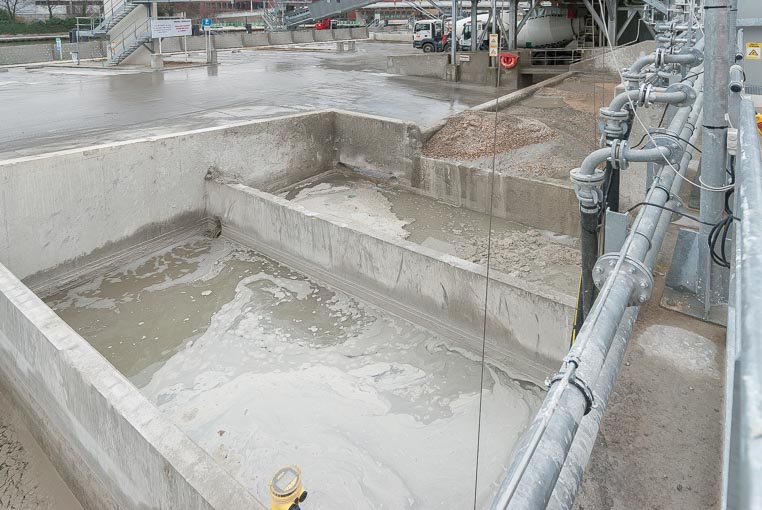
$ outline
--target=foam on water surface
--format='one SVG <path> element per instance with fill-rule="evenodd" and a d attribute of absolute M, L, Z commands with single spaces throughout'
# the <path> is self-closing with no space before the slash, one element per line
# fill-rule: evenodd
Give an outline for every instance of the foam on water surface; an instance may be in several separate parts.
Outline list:
<path fill-rule="evenodd" d="M 334 509 L 348 505 L 360 509 L 465 508 L 473 505 L 481 361 L 481 354 L 326 286 L 228 240 L 196 237 L 135 261 L 83 285 L 49 298 L 49 304 L 141 389 L 143 393 L 238 480 L 265 502 L 269 477 L 283 464 L 295 463 L 302 468 L 311 508 Z M 479 504 L 485 504 L 509 461 L 513 445 L 541 403 L 541 389 L 512 379 L 493 365 L 485 369 L 479 485 Z"/>

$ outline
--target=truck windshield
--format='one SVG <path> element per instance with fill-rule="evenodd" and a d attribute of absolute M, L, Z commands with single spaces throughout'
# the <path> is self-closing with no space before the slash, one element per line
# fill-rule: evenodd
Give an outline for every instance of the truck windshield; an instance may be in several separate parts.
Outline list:
<path fill-rule="evenodd" d="M 426 23 L 421 23 L 423 24 L 416 24 L 414 28 L 415 32 L 426 31 L 430 30 L 430 24 Z"/>

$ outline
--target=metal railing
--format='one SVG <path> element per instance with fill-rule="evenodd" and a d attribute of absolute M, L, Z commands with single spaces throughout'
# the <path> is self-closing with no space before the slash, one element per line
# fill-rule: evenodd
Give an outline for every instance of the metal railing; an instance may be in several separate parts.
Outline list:
<path fill-rule="evenodd" d="M 110 63 L 119 63 L 142 44 L 151 39 L 151 27 L 150 23 L 151 19 L 147 18 L 134 23 L 113 36 L 110 41 L 111 51 Z"/>
<path fill-rule="evenodd" d="M 762 404 L 762 294 L 759 290 L 762 286 L 762 157 L 753 101 L 749 97 L 741 99 L 739 135 L 739 148 L 736 165 L 735 217 L 736 215 L 735 258 L 732 274 L 733 288 L 728 314 L 726 382 L 726 401 L 724 479 L 725 508 L 733 510 L 759 507 L 762 502 Z"/>

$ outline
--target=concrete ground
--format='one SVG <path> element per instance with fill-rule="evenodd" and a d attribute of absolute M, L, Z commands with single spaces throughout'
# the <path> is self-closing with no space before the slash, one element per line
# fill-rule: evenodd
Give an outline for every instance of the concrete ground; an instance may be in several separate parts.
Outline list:
<path fill-rule="evenodd" d="M 151 72 L 125 72 L 108 69 L 50 66 L 15 67 L 0 75 L 0 100 L 5 118 L 14 128 L 0 131 L 0 159 L 204 127 L 313 109 L 337 108 L 413 121 L 425 125 L 495 97 L 496 88 L 467 84 L 455 84 L 431 78 L 405 77 L 386 74 L 386 55 L 417 53 L 409 44 L 357 42 L 357 52 L 337 53 L 334 46 L 317 45 L 315 50 L 302 47 L 289 50 L 256 50 L 220 51 L 219 65 Z"/>
<path fill-rule="evenodd" d="M 0 391 L 0 510 L 82 510 L 81 506 L 63 481 L 23 422 L 15 407 L 11 403 L 7 396 Z"/>
<path fill-rule="evenodd" d="M 665 275 L 669 266 L 677 236 L 677 226 L 673 224 L 665 240 L 654 273 L 656 284 L 653 296 L 641 311 L 601 427 L 575 508 L 579 510 L 672 509 L 718 509 L 720 496 L 725 337 L 725 328 L 660 307 Z"/>

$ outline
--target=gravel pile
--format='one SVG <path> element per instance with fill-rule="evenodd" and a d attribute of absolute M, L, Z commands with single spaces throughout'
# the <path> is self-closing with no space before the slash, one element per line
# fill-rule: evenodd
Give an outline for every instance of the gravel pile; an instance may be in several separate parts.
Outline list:
<path fill-rule="evenodd" d="M 502 113 L 498 115 L 497 134 L 497 143 L 494 147 L 495 114 L 487 112 L 464 112 L 450 118 L 445 126 L 434 135 L 423 147 L 423 154 L 427 157 L 460 160 L 475 159 L 493 154 L 494 148 L 500 154 L 526 146 L 545 142 L 555 138 L 556 132 L 538 120 Z"/>

